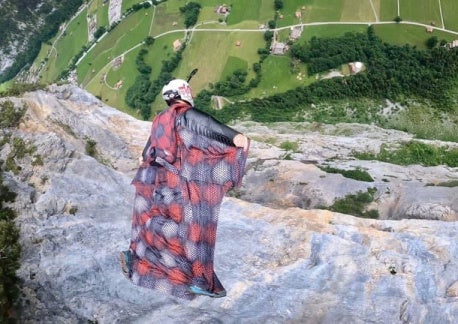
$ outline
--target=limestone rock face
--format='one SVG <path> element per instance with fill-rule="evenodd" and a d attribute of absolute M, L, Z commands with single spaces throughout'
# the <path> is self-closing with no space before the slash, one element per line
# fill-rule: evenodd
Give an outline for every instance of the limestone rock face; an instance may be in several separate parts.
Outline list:
<path fill-rule="evenodd" d="M 374 126 L 354 124 L 322 125 L 306 123 L 279 123 L 265 126 L 250 121 L 237 125 L 239 129 L 255 140 L 252 146 L 252 152 L 244 183 L 237 196 L 242 199 L 275 207 L 289 207 L 314 208 L 330 206 L 338 199 L 371 188 L 377 188 L 375 200 L 370 207 L 378 209 L 381 219 L 392 219 L 413 218 L 458 221 L 458 186 L 448 187 L 435 185 L 458 180 L 458 169 L 445 166 L 425 167 L 418 165 L 401 166 L 378 161 L 357 160 L 354 156 L 354 152 L 378 152 L 382 144 L 394 146 L 412 139 L 411 135 L 399 131 L 382 129 Z M 373 183 L 346 178 L 342 174 L 327 173 L 319 167 L 327 166 L 342 170 L 351 170 L 360 169 L 366 171 L 374 179 Z M 458 143 L 431 141 L 423 141 L 429 143 L 458 148 Z M 298 148 L 291 152 L 281 148 L 283 143 L 294 143 Z"/>
<path fill-rule="evenodd" d="M 456 323 L 458 318 L 457 280 L 458 258 L 458 223 L 456 219 L 456 188 L 425 186 L 429 182 L 439 182 L 456 178 L 457 170 L 444 167 L 426 168 L 418 166 L 401 167 L 383 163 L 345 159 L 355 147 L 374 149 L 384 141 L 410 137 L 406 134 L 351 124 L 344 137 L 334 134 L 333 126 L 323 126 L 325 130 L 304 129 L 283 133 L 282 124 L 267 128 L 258 124 L 239 124 L 234 127 L 248 133 L 254 140 L 246 177 L 237 198 L 227 198 L 222 205 L 216 245 L 215 269 L 227 290 L 227 297 L 219 299 L 200 297 L 190 303 L 133 285 L 123 277 L 117 258 L 119 251 L 126 249 L 129 243 L 133 189 L 129 184 L 138 157 L 149 132 L 150 123 L 138 121 L 104 105 L 95 98 L 76 87 L 64 86 L 28 94 L 14 101 L 19 105 L 25 104 L 29 107 L 23 124 L 13 135 L 36 147 L 35 154 L 42 156 L 43 165 L 32 165 L 32 157 L 25 157 L 16 162 L 22 169 L 18 174 L 6 173 L 5 182 L 19 194 L 14 206 L 18 211 L 17 223 L 21 231 L 22 257 L 19 275 L 22 280 L 22 323 L 85 323 L 92 320 L 102 323 L 374 323 Z M 374 186 L 378 188 L 378 196 L 374 204 L 385 218 L 431 218 L 435 219 L 370 220 L 313 208 L 331 204 L 335 198 Z M 368 169 L 375 183 L 365 183 L 322 171 L 316 165 L 336 155 L 333 165 L 341 167 L 357 165 Z M 282 159 L 286 152 L 278 145 L 286 139 L 301 142 L 291 161 Z M 86 154 L 87 136 L 94 140 L 100 153 L 94 158 Z M 277 136 L 273 144 L 255 140 L 258 134 L 264 134 L 264 139 Z M 0 157 L 5 158 L 12 148 L 6 145 L 0 149 Z"/>

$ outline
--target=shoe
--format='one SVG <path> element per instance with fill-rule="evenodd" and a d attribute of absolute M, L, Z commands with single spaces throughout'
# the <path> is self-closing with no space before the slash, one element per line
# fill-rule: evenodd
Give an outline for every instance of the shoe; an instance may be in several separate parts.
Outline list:
<path fill-rule="evenodd" d="M 213 293 L 209 291 L 203 289 L 197 286 L 193 285 L 189 287 L 189 290 L 193 293 L 198 295 L 202 295 L 214 298 L 218 298 L 225 297 L 226 295 L 226 291 L 224 290 L 218 293 Z"/>
<path fill-rule="evenodd" d="M 122 270 L 122 271 L 125 277 L 130 280 L 131 278 L 131 255 L 130 251 L 121 251 L 119 257 Z"/>

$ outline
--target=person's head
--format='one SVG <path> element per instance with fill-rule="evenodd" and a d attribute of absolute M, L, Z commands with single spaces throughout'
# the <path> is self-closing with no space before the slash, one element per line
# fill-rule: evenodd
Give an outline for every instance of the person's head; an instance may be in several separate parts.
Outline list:
<path fill-rule="evenodd" d="M 173 79 L 164 86 L 162 90 L 162 96 L 163 98 L 169 106 L 175 103 L 180 100 L 188 102 L 192 106 L 194 106 L 193 96 L 192 95 L 192 91 L 189 85 L 185 80 L 179 79 Z"/>

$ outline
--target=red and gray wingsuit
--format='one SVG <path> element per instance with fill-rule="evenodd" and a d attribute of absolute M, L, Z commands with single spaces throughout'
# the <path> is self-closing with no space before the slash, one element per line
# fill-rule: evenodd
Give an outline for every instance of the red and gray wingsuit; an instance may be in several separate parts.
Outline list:
<path fill-rule="evenodd" d="M 225 193 L 231 189 L 241 184 L 247 153 L 233 145 L 233 139 L 238 132 L 220 123 L 208 115 L 184 103 L 179 103 L 171 106 L 154 118 L 149 144 L 144 151 L 144 161 L 132 182 L 136 188 L 130 249 L 132 253 L 131 280 L 137 285 L 158 290 L 182 298 L 191 299 L 196 296 L 189 291 L 189 286 L 193 285 L 216 294 L 224 292 L 224 288 L 215 273 L 213 263 L 219 208 Z"/>

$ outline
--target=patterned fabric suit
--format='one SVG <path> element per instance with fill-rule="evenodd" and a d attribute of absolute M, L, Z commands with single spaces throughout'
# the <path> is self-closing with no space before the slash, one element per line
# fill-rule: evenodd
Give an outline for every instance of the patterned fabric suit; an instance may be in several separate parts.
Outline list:
<path fill-rule="evenodd" d="M 131 280 L 137 285 L 158 290 L 182 298 L 191 299 L 196 296 L 189 291 L 189 286 L 194 285 L 213 293 L 221 293 L 224 288 L 215 273 L 213 263 L 219 208 L 225 193 L 236 186 L 240 185 L 247 155 L 242 149 L 202 135 L 177 123 L 178 117 L 193 107 L 183 104 L 175 104 L 158 115 L 153 121 L 149 148 L 146 161 L 142 164 L 132 182 L 136 189 L 132 226 L 132 234 L 130 248 L 132 255 L 132 271 Z"/>

